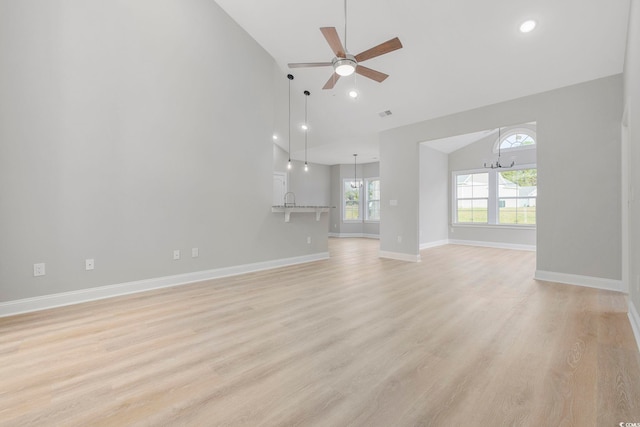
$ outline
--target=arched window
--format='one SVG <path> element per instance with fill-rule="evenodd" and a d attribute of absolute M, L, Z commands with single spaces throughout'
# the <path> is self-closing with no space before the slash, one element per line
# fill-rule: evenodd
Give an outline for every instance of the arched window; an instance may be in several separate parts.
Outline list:
<path fill-rule="evenodd" d="M 536 144 L 536 138 L 535 131 L 530 129 L 520 128 L 518 129 L 511 129 L 501 135 L 501 139 L 494 144 L 494 152 L 498 152 L 498 144 L 500 144 L 500 150 L 505 151 L 529 148 L 534 148 Z"/>

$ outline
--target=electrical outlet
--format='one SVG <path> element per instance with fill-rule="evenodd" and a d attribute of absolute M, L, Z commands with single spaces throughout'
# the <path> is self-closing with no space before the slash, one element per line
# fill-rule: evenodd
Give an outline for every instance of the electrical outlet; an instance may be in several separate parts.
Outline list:
<path fill-rule="evenodd" d="M 403 236 L 399 235 L 397 237 L 397 243 L 402 243 L 402 237 Z"/>
<path fill-rule="evenodd" d="M 45 263 L 37 263 L 33 265 L 33 273 L 34 277 L 40 276 L 44 276 L 46 273 L 45 267 Z"/>
<path fill-rule="evenodd" d="M 307 244 L 311 244 L 311 238 L 309 235 L 307 238 Z"/>
<path fill-rule="evenodd" d="M 197 258 L 199 255 L 199 249 L 197 248 L 192 248 L 191 253 L 192 258 Z"/>
<path fill-rule="evenodd" d="M 180 250 L 174 250 L 173 253 L 173 260 L 179 260 L 180 258 Z"/>
<path fill-rule="evenodd" d="M 94 268 L 94 259 L 86 259 L 85 262 L 85 269 L 88 270 L 93 270 Z"/>

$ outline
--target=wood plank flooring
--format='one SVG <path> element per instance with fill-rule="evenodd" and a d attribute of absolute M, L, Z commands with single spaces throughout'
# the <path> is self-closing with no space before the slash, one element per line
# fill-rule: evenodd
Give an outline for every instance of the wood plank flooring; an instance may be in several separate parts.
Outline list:
<path fill-rule="evenodd" d="M 448 245 L 423 251 L 421 264 L 378 259 L 378 241 L 361 239 L 330 239 L 330 260 L 0 319 L 0 426 L 127 426 L 131 425 L 262 426 L 618 426 L 620 422 L 640 422 L 640 358 L 626 314 L 626 297 L 619 293 L 534 281 L 535 255 L 530 252 Z"/>

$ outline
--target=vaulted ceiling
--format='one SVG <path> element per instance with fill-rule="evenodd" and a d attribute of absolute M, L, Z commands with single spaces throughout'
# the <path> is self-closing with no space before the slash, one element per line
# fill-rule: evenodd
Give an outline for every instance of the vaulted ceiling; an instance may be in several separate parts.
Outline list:
<path fill-rule="evenodd" d="M 309 158 L 311 162 L 327 164 L 349 163 L 353 153 L 359 153 L 363 162 L 376 160 L 378 155 L 377 133 L 384 130 L 623 72 L 629 0 L 428 0 L 349 0 L 347 9 L 348 51 L 355 54 L 397 36 L 404 45 L 401 49 L 367 61 L 364 65 L 390 75 L 384 82 L 378 83 L 358 75 L 341 78 L 332 90 L 321 89 L 333 71 L 329 68 L 288 69 L 287 63 L 330 61 L 334 56 L 319 28 L 336 27 L 344 43 L 344 0 L 216 0 L 218 4 L 274 58 L 282 77 L 278 91 L 286 102 L 288 81 L 285 74 L 292 73 L 296 78 L 291 84 L 293 126 L 304 119 L 304 90 L 309 90 Z M 287 149 L 287 119 L 280 114 L 273 132 L 281 136 L 277 142 Z M 292 157 L 303 158 L 303 138 L 297 128 L 292 133 Z M 539 24 L 533 32 L 526 34 L 519 32 L 519 24 L 532 18 Z M 355 101 L 346 93 L 355 86 L 361 95 Z M 392 115 L 380 118 L 379 112 L 390 110 Z"/>

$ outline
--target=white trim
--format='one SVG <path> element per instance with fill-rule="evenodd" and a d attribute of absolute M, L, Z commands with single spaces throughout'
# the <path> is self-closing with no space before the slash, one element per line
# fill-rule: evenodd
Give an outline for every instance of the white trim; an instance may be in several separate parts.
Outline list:
<path fill-rule="evenodd" d="M 480 241 L 462 240 L 449 239 L 448 243 L 450 244 L 472 246 L 485 247 L 503 249 L 519 250 L 530 251 L 536 251 L 536 246 L 534 245 L 514 244 L 510 243 L 496 242 Z"/>
<path fill-rule="evenodd" d="M 536 225 L 528 225 L 506 224 L 498 224 L 476 223 L 454 223 L 449 225 L 450 227 L 455 228 L 477 228 L 500 229 L 525 230 L 529 230 L 536 231 Z"/>
<path fill-rule="evenodd" d="M 379 253 L 379 258 L 386 258 L 403 261 L 410 262 L 420 262 L 421 258 L 420 254 L 415 255 L 403 253 L 384 251 L 380 250 Z"/>
<path fill-rule="evenodd" d="M 640 352 L 640 316 L 633 303 L 630 299 L 628 302 L 629 308 L 628 315 L 638 349 Z"/>
<path fill-rule="evenodd" d="M 422 250 L 440 246 L 449 244 L 449 240 L 447 239 L 443 239 L 445 240 L 441 240 L 424 243 L 420 244 L 420 250 Z"/>
<path fill-rule="evenodd" d="M 608 279 L 588 276 L 584 276 L 571 274 L 536 270 L 534 275 L 534 279 L 543 281 L 547 281 L 580 286 L 599 289 L 623 292 L 623 284 L 621 280 Z"/>
<path fill-rule="evenodd" d="M 379 239 L 379 235 L 375 234 L 359 233 L 335 233 L 331 232 L 327 235 L 332 238 L 362 238 Z"/>
<path fill-rule="evenodd" d="M 321 252 L 314 254 L 221 268 L 142 280 L 74 291 L 5 302 L 0 303 L 0 317 L 8 316 L 97 300 L 163 288 L 188 284 L 196 282 L 260 271 L 328 259 L 329 252 Z"/>

